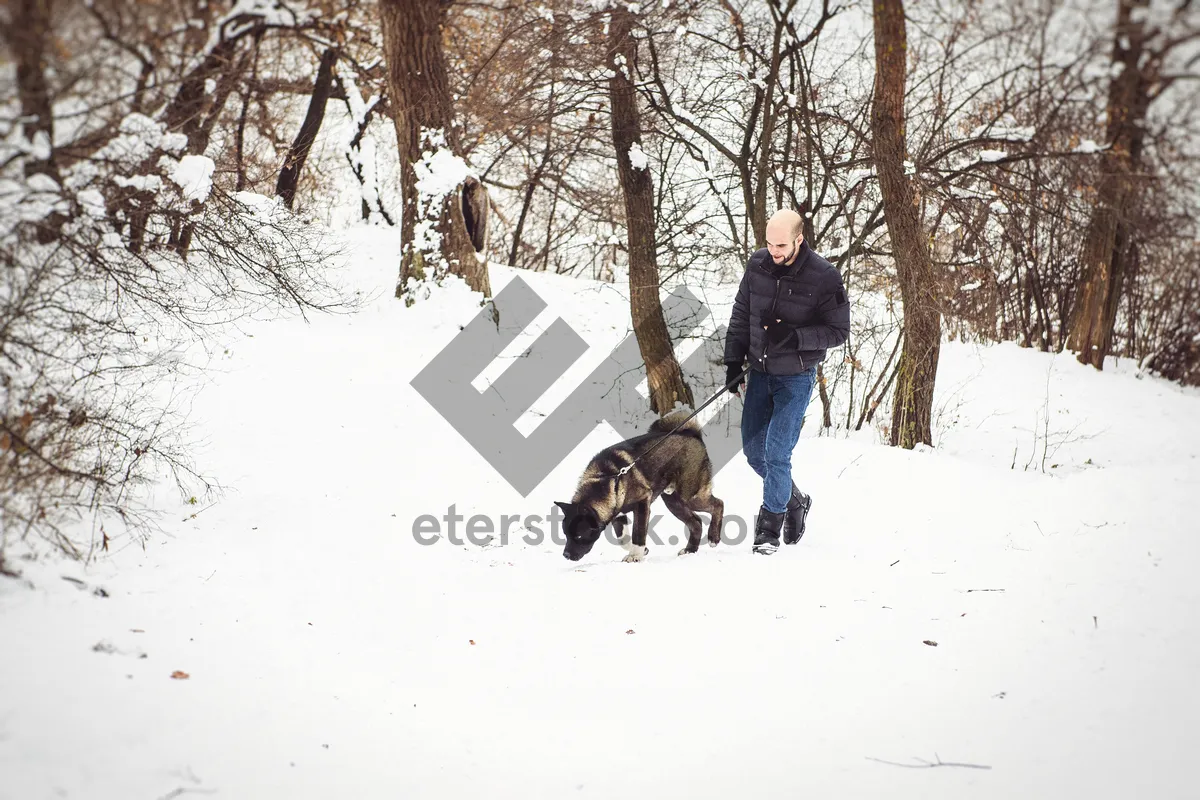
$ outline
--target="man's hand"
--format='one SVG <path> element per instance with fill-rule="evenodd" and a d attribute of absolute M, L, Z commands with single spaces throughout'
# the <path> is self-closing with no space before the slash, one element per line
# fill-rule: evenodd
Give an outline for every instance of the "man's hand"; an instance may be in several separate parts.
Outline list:
<path fill-rule="evenodd" d="M 726 364 L 727 370 L 725 388 L 733 394 L 739 396 L 739 388 L 745 384 L 745 378 L 742 374 L 743 370 L 743 365 L 730 362 Z M 736 379 L 737 383 L 733 384 Z"/>
<path fill-rule="evenodd" d="M 764 326 L 768 340 L 775 349 L 781 349 L 788 345 L 795 335 L 795 329 L 780 319 L 777 319 Z"/>

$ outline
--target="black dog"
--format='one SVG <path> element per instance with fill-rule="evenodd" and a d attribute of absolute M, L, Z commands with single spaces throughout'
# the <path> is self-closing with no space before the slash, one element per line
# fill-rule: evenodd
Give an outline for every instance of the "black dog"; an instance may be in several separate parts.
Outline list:
<path fill-rule="evenodd" d="M 692 419 L 672 435 L 671 431 L 689 414 L 685 411 L 675 411 L 653 422 L 647 433 L 606 448 L 594 456 L 585 470 L 571 502 L 555 502 L 565 512 L 564 529 L 566 540 L 564 557 L 576 561 L 588 554 L 607 526 L 612 523 L 622 545 L 628 552 L 623 561 L 640 562 L 648 552 L 645 542 L 652 503 L 661 496 L 670 511 L 686 524 L 689 535 L 687 545 L 680 551 L 680 555 L 698 552 L 703 527 L 697 512 L 710 514 L 708 540 L 711 547 L 719 544 L 724 503 L 712 494 L 712 466 L 697 422 Z M 634 522 L 631 541 L 624 533 L 627 512 L 633 512 Z M 622 475 L 619 470 L 631 464 L 631 468 Z M 659 443 L 667 435 L 674 440 Z"/>

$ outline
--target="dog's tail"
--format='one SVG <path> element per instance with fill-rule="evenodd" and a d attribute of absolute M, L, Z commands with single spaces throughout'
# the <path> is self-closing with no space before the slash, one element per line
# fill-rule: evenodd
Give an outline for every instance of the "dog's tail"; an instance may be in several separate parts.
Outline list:
<path fill-rule="evenodd" d="M 693 412 L 686 409 L 672 411 L 652 422 L 649 428 L 649 433 L 669 433 L 673 431 Z M 698 437 L 701 433 L 701 426 L 697 417 L 693 417 L 677 431 L 681 434 L 687 433 Z"/>

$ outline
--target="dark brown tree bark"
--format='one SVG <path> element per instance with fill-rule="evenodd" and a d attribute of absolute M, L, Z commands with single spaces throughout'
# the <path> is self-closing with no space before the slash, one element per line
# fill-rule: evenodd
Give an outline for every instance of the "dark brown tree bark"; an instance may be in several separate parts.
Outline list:
<path fill-rule="evenodd" d="M 387 85 L 397 137 L 401 168 L 401 265 L 396 297 L 405 297 L 408 279 L 424 280 L 432 267 L 433 277 L 449 272 L 461 276 L 471 288 L 490 299 L 491 291 L 486 261 L 478 257 L 464 218 L 464 201 L 468 197 L 463 185 L 441 198 L 438 208 L 421 209 L 414 164 L 420 161 L 422 151 L 433 146 L 424 136 L 432 131 L 444 136 L 444 146 L 455 154 L 461 154 L 446 69 L 442 32 L 449 3 L 438 0 L 379 0 L 387 73 Z M 423 211 L 440 237 L 440 249 L 435 252 L 425 251 L 415 239 L 419 211 Z"/>
<path fill-rule="evenodd" d="M 1078 353 L 1078 361 L 1100 369 L 1110 348 L 1131 245 L 1131 230 L 1128 217 L 1134 195 L 1144 139 L 1144 123 L 1150 100 L 1148 75 L 1142 63 L 1147 34 L 1144 15 L 1134 20 L 1133 9 L 1148 7 L 1148 0 L 1118 0 L 1118 15 L 1114 38 L 1113 65 L 1121 70 L 1111 81 L 1108 95 L 1106 132 L 1109 148 L 1101 157 L 1101 170 L 1093 211 L 1087 227 L 1080 259 L 1081 277 L 1079 290 L 1073 304 L 1068 327 L 1067 348 Z"/>
<path fill-rule="evenodd" d="M 921 443 L 932 445 L 931 419 L 934 387 L 940 350 L 941 324 L 935 277 L 927 240 L 922 230 L 917 197 L 904 168 L 907 157 L 904 108 L 906 92 L 906 25 L 902 0 L 875 0 L 873 7 L 876 67 L 872 113 L 873 153 L 902 297 L 904 316 L 904 341 L 898 369 L 890 444 L 910 449 Z"/>
<path fill-rule="evenodd" d="M 547 166 L 551 156 L 552 136 L 548 128 L 547 135 L 547 141 L 540 160 L 533 174 L 529 179 L 526 185 L 522 205 L 514 231 L 513 240 L 508 263 L 509 267 L 516 267 L 526 220 L 531 207 L 533 198 L 536 190 L 540 184 L 542 176 Z"/>
<path fill-rule="evenodd" d="M 211 49 L 202 62 L 186 75 L 163 116 L 163 121 L 169 130 L 183 132 L 188 138 L 188 151 L 195 154 L 203 153 L 207 146 L 209 135 L 203 124 L 206 110 L 210 105 L 209 94 L 205 91 L 208 80 L 217 80 L 229 73 L 239 71 L 239 54 L 243 40 L 252 35 L 261 39 L 262 27 L 254 26 L 229 37 Z"/>
<path fill-rule="evenodd" d="M 641 147 L 641 134 L 636 92 L 632 79 L 638 46 L 632 35 L 633 15 L 619 3 L 613 7 L 608 39 L 609 91 L 612 134 L 626 214 L 631 308 L 635 335 L 646 366 L 652 411 L 661 415 L 673 410 L 678 402 L 690 406 L 695 402 L 676 359 L 661 307 L 659 274 L 656 259 L 654 195 L 652 179 L 647 165 L 634 166 L 629 153 L 634 146 Z"/>
<path fill-rule="evenodd" d="M 258 24 L 248 25 L 224 39 L 210 50 L 201 62 L 185 75 L 170 103 L 162 115 L 162 121 L 168 130 L 183 132 L 188 138 L 187 152 L 201 155 L 207 148 L 213 128 L 239 77 L 249 62 L 250 52 L 242 53 L 242 43 L 252 37 L 256 49 L 266 29 L 261 20 Z M 142 253 L 151 208 L 155 202 L 152 192 L 130 190 L 121 201 L 124 215 L 128 221 L 129 250 L 134 253 Z M 167 244 L 186 256 L 192 234 L 192 225 L 175 223 Z M 206 89 L 209 80 L 217 81 L 218 88 L 211 100 Z M 156 153 L 145 160 L 144 169 L 150 170 L 159 157 Z"/>
<path fill-rule="evenodd" d="M 250 101 L 250 93 L 244 93 L 241 98 L 242 104 L 235 135 L 235 146 L 236 176 L 235 191 L 240 192 L 244 190 L 247 182 L 247 178 L 245 166 L 245 130 L 248 116 Z"/>
<path fill-rule="evenodd" d="M 322 124 L 327 102 L 330 96 L 334 78 L 334 67 L 339 55 L 335 48 L 327 48 L 321 57 L 310 101 L 305 118 L 295 139 L 290 148 L 277 180 L 276 194 L 282 198 L 287 208 L 292 209 L 300 174 L 305 162 Z"/>
<path fill-rule="evenodd" d="M 45 53 L 50 29 L 52 0 L 18 0 L 11 5 L 11 25 L 5 27 L 2 34 L 16 62 L 17 90 L 21 106 L 23 136 L 27 141 L 44 150 L 44 157 L 35 154 L 24 163 L 25 175 L 46 174 L 58 181 L 58 172 L 54 162 L 53 141 L 54 130 L 51 103 L 45 72 Z"/>

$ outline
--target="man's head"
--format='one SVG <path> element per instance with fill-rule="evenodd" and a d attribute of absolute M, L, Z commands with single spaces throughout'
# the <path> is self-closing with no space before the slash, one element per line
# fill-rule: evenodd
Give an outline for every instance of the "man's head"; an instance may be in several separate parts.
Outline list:
<path fill-rule="evenodd" d="M 766 237 L 767 247 L 774 263 L 778 265 L 783 264 L 790 264 L 794 259 L 803 238 L 802 219 L 799 214 L 792 210 L 782 209 L 773 214 L 766 224 Z"/>

